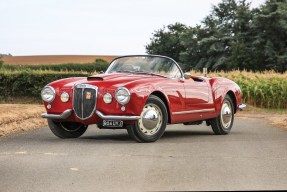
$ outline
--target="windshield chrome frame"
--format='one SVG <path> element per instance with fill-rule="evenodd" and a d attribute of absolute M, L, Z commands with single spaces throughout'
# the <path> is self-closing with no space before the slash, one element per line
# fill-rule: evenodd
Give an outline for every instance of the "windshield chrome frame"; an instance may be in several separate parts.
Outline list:
<path fill-rule="evenodd" d="M 131 57 L 158 57 L 168 59 L 172 61 L 174 64 L 175 62 L 175 64 L 179 70 L 181 74 L 181 77 L 178 79 L 183 79 L 184 75 L 183 76 L 183 72 L 178 63 L 173 59 L 169 57 L 160 55 L 124 55 L 126 56 L 121 56 L 116 58 L 111 61 L 110 65 L 106 71 L 105 74 L 109 74 L 107 73 L 109 69 L 113 67 L 113 65 L 116 65 L 111 63 L 115 62 L 114 61 L 122 58 Z"/>

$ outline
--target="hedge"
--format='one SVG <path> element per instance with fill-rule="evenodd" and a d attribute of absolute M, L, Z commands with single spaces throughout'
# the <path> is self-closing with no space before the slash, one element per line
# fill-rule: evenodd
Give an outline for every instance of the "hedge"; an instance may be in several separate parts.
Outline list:
<path fill-rule="evenodd" d="M 43 87 L 50 82 L 64 78 L 73 77 L 84 77 L 89 75 L 88 73 L 80 72 L 66 72 L 44 71 L 34 71 L 30 70 L 22 71 L 16 71 L 0 70 L 0 98 L 2 99 L 10 97 L 32 97 L 40 99 L 40 93 Z"/>

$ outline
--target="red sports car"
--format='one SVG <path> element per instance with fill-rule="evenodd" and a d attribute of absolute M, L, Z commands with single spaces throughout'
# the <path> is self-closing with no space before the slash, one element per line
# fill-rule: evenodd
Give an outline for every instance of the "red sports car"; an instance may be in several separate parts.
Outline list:
<path fill-rule="evenodd" d="M 240 96 L 241 92 L 239 86 L 234 82 L 225 78 L 210 78 L 198 76 L 193 76 L 189 73 L 184 73 L 176 62 L 172 59 L 168 57 L 155 55 L 136 55 L 134 56 L 124 56 L 114 59 L 105 73 L 87 77 L 76 77 L 58 80 L 51 83 L 44 87 L 41 94 L 47 113 L 42 114 L 43 117 L 48 119 L 48 124 L 52 132 L 57 136 L 61 138 L 76 138 L 81 136 L 87 129 L 89 124 L 97 124 L 99 128 L 115 129 L 120 128 L 127 129 L 128 134 L 134 139 L 139 142 L 153 142 L 159 139 L 163 134 L 168 124 L 177 124 L 182 123 L 186 125 L 199 124 L 205 121 L 207 126 L 211 125 L 212 129 L 216 135 L 224 135 L 229 133 L 233 125 L 234 115 L 238 110 L 246 106 L 240 103 Z"/>

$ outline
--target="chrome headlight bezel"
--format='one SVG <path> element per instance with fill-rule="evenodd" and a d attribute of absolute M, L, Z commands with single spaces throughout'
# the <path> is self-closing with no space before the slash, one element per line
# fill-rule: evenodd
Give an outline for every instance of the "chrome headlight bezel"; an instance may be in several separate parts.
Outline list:
<path fill-rule="evenodd" d="M 104 103 L 109 104 L 111 103 L 113 99 L 111 94 L 110 93 L 106 93 L 103 95 L 103 99 Z"/>
<path fill-rule="evenodd" d="M 63 103 L 67 103 L 69 101 L 70 97 L 68 93 L 66 92 L 62 92 L 60 96 L 61 100 Z"/>
<path fill-rule="evenodd" d="M 127 104 L 130 100 L 130 95 L 131 95 L 130 91 L 126 88 L 125 87 L 122 87 L 118 88 L 116 92 L 115 97 L 118 103 L 119 103 L 123 105 Z"/>
<path fill-rule="evenodd" d="M 55 99 L 56 93 L 55 89 L 53 87 L 49 86 L 45 86 L 42 90 L 41 92 L 41 96 L 43 101 L 51 103 L 49 102 L 51 102 Z M 48 98 L 47 95 L 47 94 L 49 94 Z"/>

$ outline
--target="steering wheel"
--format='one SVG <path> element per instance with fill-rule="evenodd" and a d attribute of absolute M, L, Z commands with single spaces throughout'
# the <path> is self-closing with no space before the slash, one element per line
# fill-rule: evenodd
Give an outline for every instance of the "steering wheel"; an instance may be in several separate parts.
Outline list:
<path fill-rule="evenodd" d="M 134 69 L 132 65 L 130 64 L 125 64 L 119 68 L 121 69 L 119 70 L 128 71 L 133 71 Z"/>

